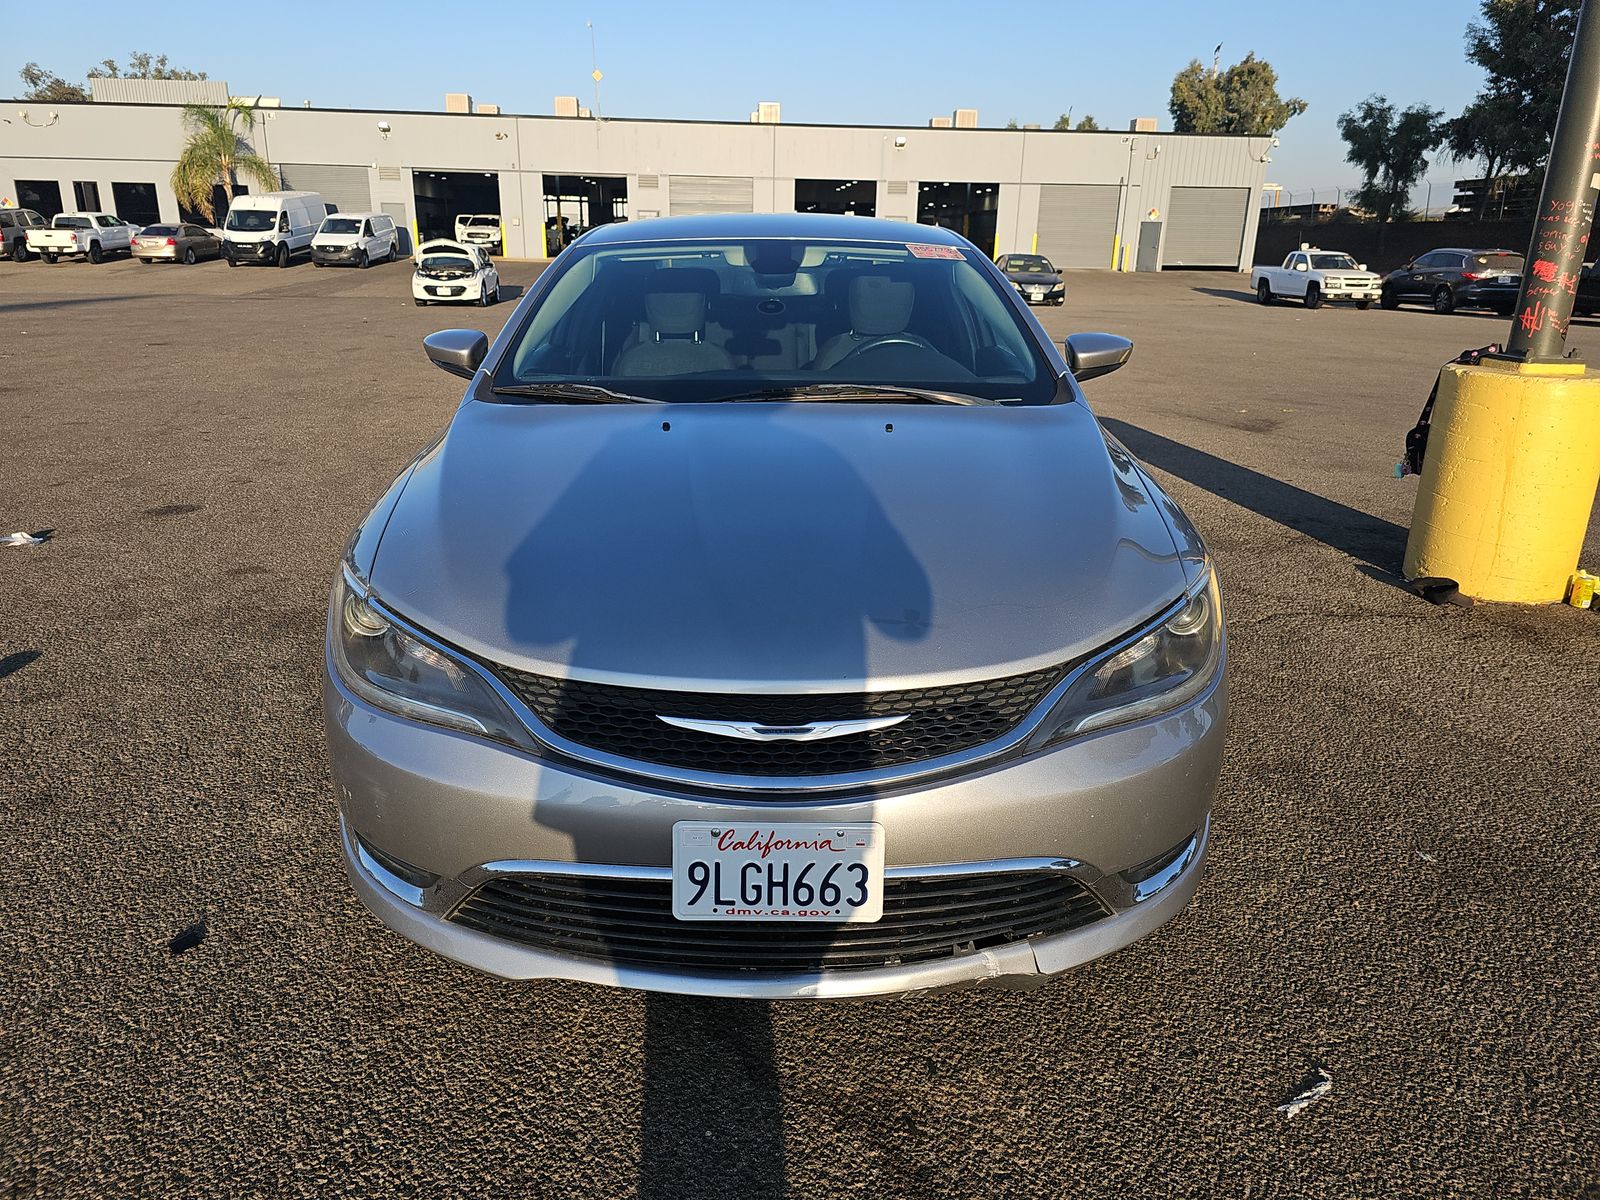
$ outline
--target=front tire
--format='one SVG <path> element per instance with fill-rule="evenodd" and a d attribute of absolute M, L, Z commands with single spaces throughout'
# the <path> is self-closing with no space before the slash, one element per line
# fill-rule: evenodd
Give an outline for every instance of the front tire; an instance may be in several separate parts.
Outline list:
<path fill-rule="evenodd" d="M 1384 288 L 1380 294 L 1380 307 L 1385 310 L 1396 310 L 1400 305 L 1399 299 L 1395 292 L 1389 288 Z"/>
<path fill-rule="evenodd" d="M 1314 283 L 1308 283 L 1303 301 L 1305 307 L 1314 310 L 1321 307 L 1322 301 L 1320 286 Z"/>
<path fill-rule="evenodd" d="M 1263 279 L 1258 283 L 1257 290 L 1257 302 L 1263 305 L 1268 305 L 1272 304 L 1274 299 L 1269 280 Z"/>
<path fill-rule="evenodd" d="M 280 269 L 285 269 L 289 267 L 291 259 L 289 248 L 286 244 L 279 244 L 276 254 L 275 265 Z"/>
<path fill-rule="evenodd" d="M 99 242 L 92 242 L 88 249 L 87 256 L 88 260 L 91 264 L 100 265 L 104 260 L 104 254 Z"/>
<path fill-rule="evenodd" d="M 359 269 L 365 269 L 370 265 L 365 249 L 358 250 L 355 266 Z"/>
<path fill-rule="evenodd" d="M 415 298 L 414 301 L 415 305 L 419 307 L 427 307 L 428 302 L 419 298 Z"/>
<path fill-rule="evenodd" d="M 1441 286 L 1434 293 L 1432 298 L 1433 308 L 1437 314 L 1446 315 L 1453 313 L 1455 309 L 1455 304 L 1453 292 L 1449 287 Z"/>

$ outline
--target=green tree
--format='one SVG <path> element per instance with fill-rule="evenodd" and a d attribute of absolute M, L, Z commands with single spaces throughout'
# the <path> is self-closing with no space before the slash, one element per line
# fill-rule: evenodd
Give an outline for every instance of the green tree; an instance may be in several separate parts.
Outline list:
<path fill-rule="evenodd" d="M 1581 0 L 1481 0 L 1482 22 L 1469 25 L 1466 34 L 1467 57 L 1489 74 L 1483 90 L 1462 117 L 1483 105 L 1515 127 L 1497 140 L 1505 152 L 1505 166 L 1512 171 L 1531 171 L 1542 167 L 1549 153 L 1550 140 L 1560 106 Z M 1478 149 L 1476 157 L 1488 157 L 1483 149 Z"/>
<path fill-rule="evenodd" d="M 1096 121 L 1092 114 L 1087 114 L 1076 124 L 1075 129 L 1079 131 L 1098 131 L 1102 128 Z"/>
<path fill-rule="evenodd" d="M 1053 124 L 1052 129 L 1056 131 L 1068 131 L 1073 128 L 1070 110 L 1068 112 L 1060 115 Z"/>
<path fill-rule="evenodd" d="M 19 99 L 40 102 L 84 102 L 90 99 L 86 90 L 80 85 L 69 82 L 59 76 L 40 67 L 37 63 L 29 62 L 22 67 L 19 73 L 25 88 Z"/>
<path fill-rule="evenodd" d="M 1427 170 L 1426 154 L 1441 143 L 1447 134 L 1442 112 L 1418 104 L 1398 112 L 1383 95 L 1372 95 L 1338 119 L 1338 129 L 1347 146 L 1346 160 L 1364 171 L 1364 183 L 1353 195 L 1354 202 L 1374 214 L 1381 223 L 1407 217 L 1409 193 Z"/>
<path fill-rule="evenodd" d="M 1206 67 L 1196 59 L 1173 78 L 1169 105 L 1175 132 L 1224 133 L 1268 135 L 1278 132 L 1292 118 L 1306 111 L 1307 103 L 1299 98 L 1282 99 L 1277 90 L 1277 76 L 1270 64 L 1251 53 L 1225 71 Z"/>
<path fill-rule="evenodd" d="M 124 71 L 120 70 L 117 61 L 107 58 L 87 73 L 89 78 L 115 78 L 194 81 L 208 79 L 207 73 L 169 67 L 167 55 L 154 56 L 146 52 L 130 52 L 128 68 Z"/>
<path fill-rule="evenodd" d="M 1512 173 L 1512 165 L 1522 154 L 1525 144 L 1525 133 L 1521 108 L 1511 97 L 1486 93 L 1480 95 L 1458 116 L 1445 123 L 1444 144 L 1457 163 L 1483 161 L 1485 182 L 1477 217 L 1483 218 L 1497 182 Z"/>
<path fill-rule="evenodd" d="M 1016 118 L 1012 116 L 1007 122 L 1004 129 L 1011 130 L 1018 130 L 1020 127 Z"/>
<path fill-rule="evenodd" d="M 247 102 L 231 101 L 225 106 L 185 105 L 181 119 L 188 136 L 170 180 L 179 202 L 200 212 L 208 222 L 214 222 L 213 189 L 220 183 L 231 205 L 236 181 L 241 177 L 269 190 L 279 186 L 278 176 L 266 159 L 257 154 L 247 139 L 257 119 L 254 105 Z"/>

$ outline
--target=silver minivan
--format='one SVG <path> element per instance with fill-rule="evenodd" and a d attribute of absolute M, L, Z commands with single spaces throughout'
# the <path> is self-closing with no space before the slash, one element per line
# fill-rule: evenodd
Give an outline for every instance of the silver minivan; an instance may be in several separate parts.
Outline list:
<path fill-rule="evenodd" d="M 432 362 L 466 382 L 462 403 L 356 530 L 332 587 L 323 676 L 327 733 L 346 869 L 364 904 L 393 930 L 452 959 L 509 979 L 548 977 L 704 995 L 818 999 L 975 986 L 1026 987 L 1137 941 L 1178 915 L 1201 881 L 1226 724 L 1225 635 L 1216 571 L 1193 525 L 1087 407 L 1080 384 L 1124 365 L 1133 346 L 1112 334 L 1080 333 L 1053 347 L 1013 286 L 981 250 L 946 229 L 844 216 L 745 213 L 603 225 L 575 241 L 538 279 L 493 342 L 477 329 L 437 332 L 424 342 Z"/>
<path fill-rule="evenodd" d="M 399 234 L 391 216 L 379 212 L 340 212 L 326 215 L 311 242 L 312 260 L 315 266 L 347 265 L 365 268 L 372 263 L 395 261 L 399 255 Z"/>

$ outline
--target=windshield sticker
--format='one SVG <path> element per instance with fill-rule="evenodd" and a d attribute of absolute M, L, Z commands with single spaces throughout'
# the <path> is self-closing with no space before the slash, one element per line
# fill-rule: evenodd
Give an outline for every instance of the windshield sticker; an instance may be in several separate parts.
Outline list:
<path fill-rule="evenodd" d="M 924 259 L 963 259 L 964 255 L 959 248 L 951 246 L 924 244 L 915 244 L 907 243 L 906 247 L 913 257 Z"/>

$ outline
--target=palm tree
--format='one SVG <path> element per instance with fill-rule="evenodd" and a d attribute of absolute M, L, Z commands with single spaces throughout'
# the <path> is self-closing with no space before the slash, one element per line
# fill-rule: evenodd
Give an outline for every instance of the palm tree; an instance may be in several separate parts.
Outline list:
<path fill-rule="evenodd" d="M 279 186 L 278 176 L 267 160 L 256 153 L 245 137 L 256 122 L 255 106 L 247 101 L 230 100 L 226 106 L 184 105 L 182 120 L 188 136 L 170 180 L 180 203 L 201 212 L 208 222 L 215 222 L 214 187 L 221 184 L 231 206 L 236 179 L 243 177 L 269 190 Z"/>

